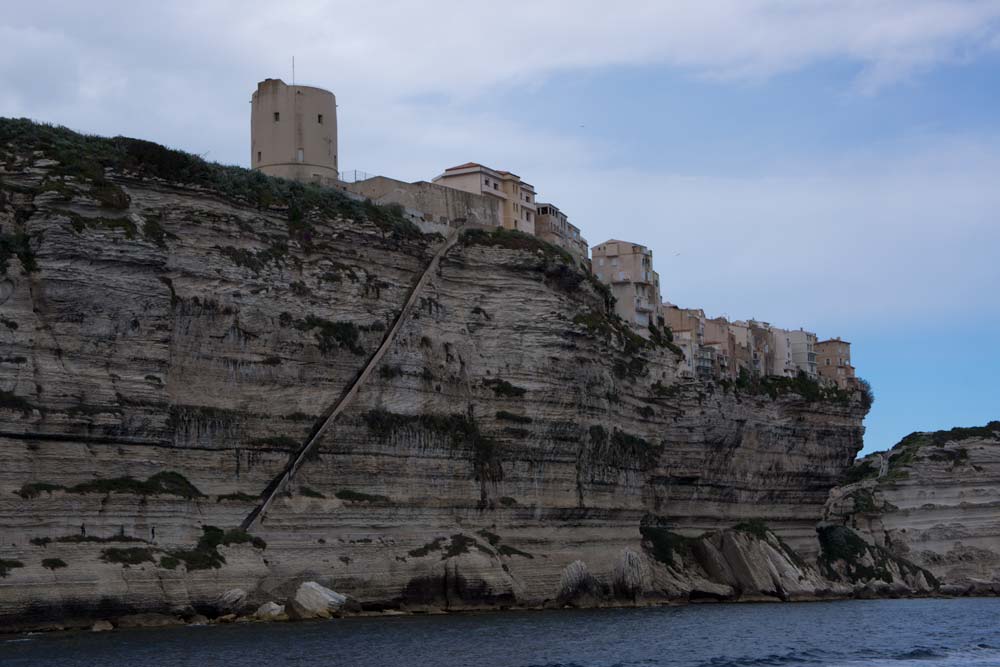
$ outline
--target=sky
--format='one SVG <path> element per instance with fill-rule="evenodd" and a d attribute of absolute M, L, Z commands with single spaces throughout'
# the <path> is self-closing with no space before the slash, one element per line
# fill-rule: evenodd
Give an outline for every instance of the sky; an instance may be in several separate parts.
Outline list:
<path fill-rule="evenodd" d="M 28 117 L 91 133 L 146 138 L 227 164 L 249 165 L 249 99 L 258 81 L 272 76 L 290 81 L 293 55 L 297 82 L 331 89 L 337 96 L 340 166 L 407 180 L 429 180 L 447 167 L 472 160 L 517 173 L 570 216 L 593 245 L 615 236 L 650 246 L 666 300 L 736 319 L 754 318 L 850 341 L 857 373 L 872 383 L 877 401 L 866 420 L 865 452 L 886 449 L 910 432 L 1000 420 L 1000 51 L 1000 0 L 703 0 L 679 1 L 511 0 L 501 6 L 463 1 L 295 2 L 54 2 L 8 3 L 0 17 L 0 116 Z"/>

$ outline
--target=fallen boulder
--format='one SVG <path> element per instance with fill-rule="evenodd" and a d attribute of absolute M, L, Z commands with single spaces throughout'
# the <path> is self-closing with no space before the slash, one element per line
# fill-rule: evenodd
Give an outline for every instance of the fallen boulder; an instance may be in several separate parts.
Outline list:
<path fill-rule="evenodd" d="M 220 595 L 216 602 L 216 606 L 222 613 L 235 613 L 240 611 L 246 601 L 247 593 L 244 589 L 235 588 L 226 591 Z"/>
<path fill-rule="evenodd" d="M 285 607 L 289 612 L 289 616 L 297 619 L 330 618 L 341 611 L 348 601 L 346 596 L 326 588 L 315 582 L 304 582 L 299 587 L 294 596 Z"/>
<path fill-rule="evenodd" d="M 101 632 L 113 630 L 114 628 L 113 624 L 110 621 L 101 619 L 97 621 L 92 625 L 91 630 L 93 632 Z"/>
<path fill-rule="evenodd" d="M 287 620 L 288 616 L 285 611 L 285 606 L 272 602 L 267 602 L 259 606 L 254 615 L 255 619 L 266 621 L 274 621 Z"/>

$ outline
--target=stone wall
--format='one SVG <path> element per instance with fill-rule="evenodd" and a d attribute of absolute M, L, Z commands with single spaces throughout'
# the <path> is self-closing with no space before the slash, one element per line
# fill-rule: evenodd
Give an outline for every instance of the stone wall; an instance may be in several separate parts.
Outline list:
<path fill-rule="evenodd" d="M 408 183 L 382 176 L 378 176 L 352 183 L 340 183 L 336 186 L 381 204 L 397 204 L 402 206 L 417 219 L 421 221 L 451 226 L 465 222 L 488 226 L 501 226 L 500 215 L 496 200 L 491 198 L 446 187 L 423 181 Z"/>

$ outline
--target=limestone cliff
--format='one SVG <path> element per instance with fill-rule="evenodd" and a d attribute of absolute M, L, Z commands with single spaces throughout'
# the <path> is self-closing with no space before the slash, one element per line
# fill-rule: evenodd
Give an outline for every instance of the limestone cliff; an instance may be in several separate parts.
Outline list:
<path fill-rule="evenodd" d="M 247 605 L 282 599 L 308 578 L 354 597 L 365 609 L 623 603 L 699 598 L 795 598 L 851 592 L 850 585 L 829 581 L 813 566 L 819 550 L 815 530 L 828 496 L 861 447 L 865 409 L 858 397 L 810 402 L 795 392 L 679 381 L 677 351 L 663 335 L 645 342 L 609 314 L 606 291 L 556 248 L 518 234 L 469 228 L 444 255 L 381 363 L 249 533 L 240 529 L 382 342 L 443 238 L 419 233 L 399 212 L 233 168 L 217 167 L 144 141 L 85 137 L 21 121 L 0 121 L 0 597 L 0 625 L 165 610 L 217 609 L 226 590 L 248 590 Z"/>
<path fill-rule="evenodd" d="M 927 570 L 951 593 L 1000 593 L 1000 422 L 992 422 L 984 427 L 955 429 L 930 433 L 912 433 L 889 451 L 871 454 L 858 461 L 848 472 L 848 483 L 832 491 L 826 514 L 830 522 L 852 528 L 873 547 Z"/>

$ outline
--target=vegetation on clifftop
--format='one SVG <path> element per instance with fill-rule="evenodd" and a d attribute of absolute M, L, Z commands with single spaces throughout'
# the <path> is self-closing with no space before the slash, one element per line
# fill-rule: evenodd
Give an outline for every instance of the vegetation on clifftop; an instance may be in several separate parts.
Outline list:
<path fill-rule="evenodd" d="M 288 209 L 291 236 L 307 236 L 304 220 L 306 212 L 318 211 L 327 216 L 369 221 L 384 232 L 398 238 L 420 239 L 423 235 L 398 206 L 384 206 L 354 200 L 338 190 L 271 177 L 249 169 L 208 162 L 195 155 L 143 140 L 119 136 L 111 138 L 80 134 L 64 127 L 38 123 L 27 119 L 0 118 L 0 145 L 25 155 L 36 150 L 61 164 L 52 167 L 52 173 L 88 182 L 93 186 L 92 195 L 120 208 L 121 204 L 105 174 L 105 170 L 211 189 L 237 202 L 263 209 L 278 207 Z"/>
<path fill-rule="evenodd" d="M 948 443 L 971 439 L 987 439 L 1000 440 L 1000 421 L 993 421 L 983 426 L 977 427 L 959 427 L 933 432 L 915 432 L 906 436 L 889 451 L 888 470 L 885 479 L 892 480 L 906 479 L 909 475 L 903 468 L 912 464 L 920 457 L 939 462 L 950 463 L 952 468 L 968 463 L 969 452 L 965 447 L 953 448 L 945 448 Z"/>
<path fill-rule="evenodd" d="M 862 405 L 867 409 L 871 407 L 874 397 L 867 382 L 860 379 L 861 388 L 857 391 L 822 384 L 816 379 L 810 377 L 801 369 L 794 378 L 771 376 L 762 376 L 750 373 L 747 369 L 741 367 L 739 376 L 735 381 L 725 380 L 718 382 L 725 391 L 734 390 L 738 393 L 767 396 L 773 399 L 790 395 L 796 395 L 809 402 L 827 402 L 847 406 L 857 401 L 856 394 L 860 392 Z"/>

